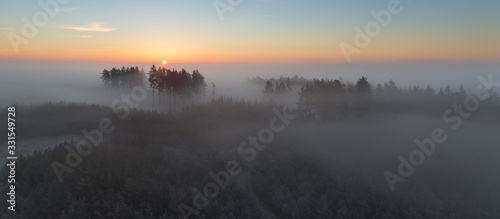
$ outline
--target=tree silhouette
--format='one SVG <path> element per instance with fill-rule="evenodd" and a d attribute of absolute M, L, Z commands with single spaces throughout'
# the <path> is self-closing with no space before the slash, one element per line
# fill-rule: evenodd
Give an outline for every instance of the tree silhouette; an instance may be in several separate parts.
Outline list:
<path fill-rule="evenodd" d="M 465 89 L 463 84 L 461 84 L 458 91 L 456 93 L 457 98 L 460 99 L 464 99 L 467 95 L 467 93 Z"/>
<path fill-rule="evenodd" d="M 213 82 L 212 84 L 212 100 L 215 100 L 216 94 L 216 86 Z"/>
<path fill-rule="evenodd" d="M 101 74 L 101 77 L 103 85 L 107 87 L 111 86 L 111 76 L 110 72 L 106 69 L 105 68 Z"/>
<path fill-rule="evenodd" d="M 130 89 L 134 87 L 142 84 L 142 81 L 145 75 L 144 71 L 140 70 L 137 66 L 133 67 L 127 67 L 127 68 L 123 66 L 121 69 L 114 67 L 110 70 L 104 69 L 101 75 L 102 84 L 107 87 L 110 87 L 122 89 Z"/>
<path fill-rule="evenodd" d="M 292 84 L 290 78 L 287 78 L 286 81 L 286 89 L 288 94 L 291 94 L 293 91 Z"/>
<path fill-rule="evenodd" d="M 375 89 L 375 94 L 379 95 L 383 95 L 385 94 L 385 90 L 382 85 L 383 84 L 378 83 L 376 88 Z"/>
<path fill-rule="evenodd" d="M 444 92 L 442 87 L 440 87 L 440 89 L 437 95 L 440 97 L 444 96 Z"/>
<path fill-rule="evenodd" d="M 270 100 L 272 99 L 272 95 L 273 95 L 275 91 L 273 87 L 273 84 L 269 79 L 266 83 L 264 92 L 265 94 L 269 99 Z"/>
<path fill-rule="evenodd" d="M 156 69 L 156 66 L 153 65 L 148 74 L 148 79 L 150 86 L 153 90 L 153 108 L 154 106 L 154 90 L 158 91 L 159 109 L 166 108 L 162 106 L 162 102 L 171 110 L 177 111 L 178 109 L 186 106 L 193 98 L 194 95 L 197 100 L 200 96 L 204 96 L 206 92 L 206 85 L 205 78 L 198 70 L 194 70 L 192 75 L 184 69 L 180 71 L 173 69 L 160 68 Z"/>
<path fill-rule="evenodd" d="M 280 98 L 282 98 L 285 94 L 287 90 L 286 87 L 285 83 L 282 81 L 280 82 L 276 82 L 275 85 L 275 94 Z"/>
<path fill-rule="evenodd" d="M 299 98 L 297 104 L 299 109 L 303 116 L 307 118 L 311 118 L 314 114 L 315 113 L 314 108 L 315 108 L 314 93 L 313 86 L 309 83 L 304 86 L 303 86 L 299 92 Z"/>
<path fill-rule="evenodd" d="M 496 105 L 500 104 L 500 100 L 498 92 L 493 88 L 491 88 L 488 90 L 487 99 L 486 97 L 485 101 L 487 104 Z"/>
<path fill-rule="evenodd" d="M 435 94 L 435 90 L 429 85 L 431 84 L 428 84 L 425 90 L 425 94 L 428 96 L 434 96 Z"/>
<path fill-rule="evenodd" d="M 450 85 L 447 85 L 444 90 L 444 95 L 447 97 L 451 97 L 452 95 L 452 90 Z"/>
<path fill-rule="evenodd" d="M 150 87 L 151 88 L 152 88 L 152 99 L 153 109 L 154 107 L 154 94 L 155 90 L 158 90 L 158 86 L 159 82 L 158 73 L 157 69 L 155 65 L 153 65 L 150 69 L 149 73 L 148 74 L 148 80 Z"/>
<path fill-rule="evenodd" d="M 358 80 L 356 84 L 356 93 L 361 94 L 368 94 L 370 93 L 372 89 L 371 85 L 368 81 L 366 77 L 365 78 L 364 76 L 359 79 Z"/>
<path fill-rule="evenodd" d="M 390 82 L 384 83 L 384 89 L 385 93 L 390 94 L 394 94 L 398 93 L 399 89 L 398 88 L 393 80 L 388 81 Z"/>
<path fill-rule="evenodd" d="M 193 94 L 196 96 L 196 99 L 200 98 L 200 96 L 205 96 L 206 90 L 206 84 L 204 76 L 197 70 L 194 70 L 192 74 L 192 86 L 191 86 Z"/>

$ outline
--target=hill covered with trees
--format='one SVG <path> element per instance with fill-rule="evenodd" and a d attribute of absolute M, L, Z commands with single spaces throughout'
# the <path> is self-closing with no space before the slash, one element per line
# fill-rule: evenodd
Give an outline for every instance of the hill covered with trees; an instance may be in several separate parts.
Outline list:
<path fill-rule="evenodd" d="M 165 111 L 131 109 L 126 119 L 120 119 L 113 109 L 103 106 L 72 103 L 53 103 L 17 106 L 20 118 L 16 131 L 27 138 L 78 134 L 99 124 L 102 118 L 109 118 L 114 128 L 90 154 L 81 157 L 80 163 L 70 172 L 65 172 L 61 183 L 53 168 L 54 161 L 64 162 L 70 153 L 81 150 L 79 142 L 64 142 L 51 149 L 41 149 L 34 154 L 19 156 L 17 170 L 17 183 L 16 216 L 6 212 L 6 202 L 2 202 L 1 218 L 139 218 L 415 218 L 500 218 L 499 204 L 498 175 L 492 174 L 498 165 L 498 135 L 491 134 L 499 131 L 498 100 L 492 90 L 487 98 L 482 98 L 479 109 L 471 115 L 460 130 L 449 133 L 449 140 L 404 183 L 398 184 L 394 193 L 389 190 L 383 175 L 384 171 L 397 168 L 399 155 L 413 150 L 412 142 L 437 126 L 443 126 L 442 115 L 456 103 L 462 104 L 465 98 L 473 96 L 461 89 L 454 91 L 449 87 L 437 92 L 429 87 L 423 89 L 417 86 L 407 89 L 398 88 L 393 81 L 373 87 L 365 76 L 352 85 L 341 80 L 285 78 L 275 81 L 262 79 L 263 83 L 258 82 L 267 98 L 257 102 L 222 96 L 201 100 L 207 89 L 204 76 L 196 70 L 192 73 L 153 67 L 146 73 L 136 67 L 106 70 L 101 74 L 104 85 L 118 89 L 130 89 L 134 86 L 144 86 L 144 80 L 153 89 L 156 102 L 164 108 L 178 109 Z M 265 129 L 277 115 L 290 115 L 289 123 L 283 123 L 283 131 L 273 133 L 273 139 L 264 143 L 261 139 Z M 235 160 L 242 172 L 228 178 L 227 185 L 217 184 L 212 175 L 235 165 Z M 298 96 L 296 108 L 286 105 L 281 99 L 291 98 L 295 91 Z M 217 195 L 209 197 L 213 190 L 206 191 L 206 185 L 212 182 L 219 186 Z M 6 180 L 8 168 L 4 166 L 2 170 L 2 182 Z M 46 129 L 35 129 L 36 124 L 45 124 Z M 198 191 L 204 194 L 206 201 L 201 200 Z M 0 192 L 7 193 L 7 188 L 3 187 Z M 298 85 L 302 89 L 293 91 Z"/>

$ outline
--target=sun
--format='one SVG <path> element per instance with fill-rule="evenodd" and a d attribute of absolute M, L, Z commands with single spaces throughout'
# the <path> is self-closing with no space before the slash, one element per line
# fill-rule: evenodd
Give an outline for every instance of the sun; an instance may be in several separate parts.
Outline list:
<path fill-rule="evenodd" d="M 167 64 L 167 61 L 165 60 L 162 61 L 163 64 Z"/>

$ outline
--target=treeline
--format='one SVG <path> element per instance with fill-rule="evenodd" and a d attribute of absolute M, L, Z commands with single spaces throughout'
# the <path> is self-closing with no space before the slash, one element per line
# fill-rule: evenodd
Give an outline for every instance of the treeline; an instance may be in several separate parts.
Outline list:
<path fill-rule="evenodd" d="M 143 70 L 139 70 L 138 66 L 132 67 L 127 67 L 123 66 L 122 68 L 118 68 L 114 67 L 110 70 L 104 69 L 101 75 L 102 84 L 107 87 L 121 88 L 125 88 L 129 89 L 135 86 L 141 85 L 142 81 L 144 78 L 145 74 Z"/>
<path fill-rule="evenodd" d="M 292 83 L 288 77 L 287 79 L 278 81 L 275 81 L 273 86 L 273 82 L 270 80 L 267 81 L 265 85 L 265 89 L 264 91 L 267 97 L 271 99 L 274 97 L 281 98 L 286 94 L 290 94 L 293 92 Z"/>
<path fill-rule="evenodd" d="M 175 69 L 157 68 L 154 64 L 150 69 L 148 76 L 149 85 L 153 90 L 153 106 L 154 104 L 154 93 L 157 92 L 159 105 L 161 109 L 163 104 L 168 106 L 170 110 L 185 106 L 187 102 L 192 100 L 197 101 L 206 94 L 206 86 L 205 78 L 198 70 L 194 70 L 191 74 L 184 69 L 178 71 Z"/>
<path fill-rule="evenodd" d="M 302 76 L 295 75 L 292 77 L 288 77 L 280 76 L 279 78 L 275 78 L 273 77 L 268 79 L 264 79 L 258 76 L 256 78 L 255 76 L 253 77 L 247 78 L 247 81 L 256 84 L 263 85 L 267 82 L 269 81 L 273 83 L 274 85 L 277 81 L 278 83 L 285 82 L 291 82 L 292 84 L 299 85 L 304 85 L 307 83 L 311 82 L 311 80 L 309 79 L 307 79 Z"/>
<path fill-rule="evenodd" d="M 438 92 L 428 84 L 425 88 L 418 86 L 412 86 L 407 88 L 403 88 L 397 87 L 394 81 L 390 80 L 389 82 L 382 84 L 377 84 L 377 86 L 374 90 L 374 94 L 379 95 L 394 95 L 417 96 L 425 96 L 429 97 L 436 96 L 451 98 L 466 98 L 467 93 L 462 83 L 457 91 L 453 91 L 450 85 L 447 85 L 444 89 L 441 87 Z"/>
<path fill-rule="evenodd" d="M 138 67 L 127 67 L 117 68 L 115 67 L 110 70 L 104 69 L 101 74 L 101 78 L 103 86 L 124 89 L 130 89 L 136 86 L 142 86 L 145 77 L 147 76 L 149 87 L 153 89 L 153 109 L 155 106 L 155 99 L 157 99 L 159 109 L 176 110 L 187 105 L 190 102 L 198 102 L 200 98 L 205 96 L 207 88 L 204 76 L 196 69 L 191 74 L 184 69 L 179 70 L 173 69 L 169 69 L 162 67 L 157 68 L 154 64 L 147 74 L 141 69 L 140 71 Z M 215 85 L 213 85 L 213 94 L 215 91 Z"/>
<path fill-rule="evenodd" d="M 338 120 L 352 114 L 366 113 L 369 108 L 370 97 L 372 88 L 366 77 L 361 77 L 355 85 L 343 83 L 340 79 L 333 80 L 327 79 L 314 79 L 313 83 L 308 83 L 299 90 L 299 98 L 297 103 L 299 110 L 306 118 L 310 118 L 314 116 L 319 117 L 324 120 Z"/>
<path fill-rule="evenodd" d="M 439 105 L 462 102 L 468 95 L 466 90 L 462 84 L 455 92 L 449 84 L 445 88 L 441 88 L 437 91 L 429 85 L 424 88 L 417 86 L 413 86 L 406 88 L 401 88 L 397 86 L 395 82 L 391 80 L 383 84 L 379 84 L 375 87 L 370 83 L 366 77 L 360 77 L 355 84 L 348 81 L 344 82 L 342 78 L 336 79 L 318 79 L 308 80 L 306 84 L 302 86 L 298 94 L 297 106 L 299 111 L 305 118 L 316 119 L 325 121 L 332 120 L 338 120 L 353 116 L 363 115 L 372 110 L 395 110 L 399 109 L 408 110 L 423 110 L 424 107 L 436 109 L 435 104 Z M 281 98 L 288 93 L 292 93 L 292 86 L 297 82 L 302 83 L 305 79 L 296 77 L 292 78 L 287 77 L 265 80 L 257 77 L 257 78 L 248 79 L 255 82 L 264 81 L 264 94 L 271 99 L 275 97 Z M 500 101 L 499 95 L 492 89 L 488 91 L 488 97 L 483 102 L 489 105 L 498 105 Z"/>

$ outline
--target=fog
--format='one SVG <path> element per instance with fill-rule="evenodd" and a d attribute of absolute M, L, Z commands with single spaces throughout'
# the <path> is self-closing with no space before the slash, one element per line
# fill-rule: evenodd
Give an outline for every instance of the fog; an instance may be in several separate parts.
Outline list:
<path fill-rule="evenodd" d="M 500 218 L 500 189 L 497 185 L 500 178 L 500 134 L 500 99 L 492 94 L 484 97 L 473 91 L 483 83 L 478 77 L 500 81 L 500 63 L 480 62 L 365 63 L 361 64 L 247 64 L 200 63 L 168 64 L 169 69 L 199 70 L 205 78 L 207 86 L 206 95 L 199 100 L 195 98 L 182 102 L 182 90 L 172 90 L 168 100 L 149 90 L 146 100 L 138 102 L 138 108 L 113 108 L 111 102 L 131 93 L 130 89 L 104 87 L 100 77 L 103 69 L 125 66 L 136 66 L 148 73 L 151 63 L 131 63 L 5 62 L 1 63 L 0 106 L 7 107 L 17 103 L 18 120 L 16 124 L 17 145 L 26 157 L 20 157 L 18 205 L 24 217 L 72 217 L 79 215 L 96 218 L 134 216 L 138 218 L 189 218 L 193 216 L 212 218 Z M 278 84 L 295 77 L 288 86 L 294 91 L 279 92 Z M 106 132 L 104 123 L 113 126 L 112 130 Z M 452 90 L 438 92 L 449 84 Z M 86 147 L 92 148 L 88 154 L 81 151 Z M 226 173 L 226 183 L 218 182 Z M 465 94 L 459 89 L 460 83 L 465 87 Z M 54 166 L 55 161 L 60 164 L 59 171 Z M 392 79 L 397 85 L 386 84 Z M 216 87 L 213 97 L 212 82 Z M 435 90 L 425 89 L 428 84 Z M 2 151 L 2 159 L 8 155 Z M 5 125 L 0 130 L 7 132 Z"/>
<path fill-rule="evenodd" d="M 245 83 L 247 79 L 253 77 L 270 78 L 301 76 L 307 79 L 320 78 L 336 79 L 342 77 L 344 81 L 355 83 L 357 79 L 363 76 L 367 77 L 373 86 L 384 83 L 392 79 L 400 87 L 404 88 L 416 85 L 424 88 L 428 83 L 436 90 L 450 84 L 455 91 L 462 82 L 465 88 L 471 92 L 479 85 L 478 76 L 485 77 L 490 74 L 500 78 L 500 62 L 399 62 L 397 63 L 363 63 L 357 64 L 335 63 L 179 63 L 169 63 L 165 67 L 179 70 L 185 68 L 189 73 L 196 69 L 206 76 L 209 94 L 213 82 L 217 88 L 217 96 L 228 96 L 253 100 L 258 100 L 262 97 L 258 91 L 264 89 Z M 65 101 L 94 103 L 106 105 L 121 94 L 106 92 L 108 94 L 96 93 L 101 87 L 100 73 L 105 69 L 126 66 L 137 66 L 147 72 L 153 63 L 134 63 L 78 62 L 48 62 L 0 61 L 0 75 L 2 75 L 0 82 L 0 105 L 5 105 L 17 103 L 36 103 Z"/>

